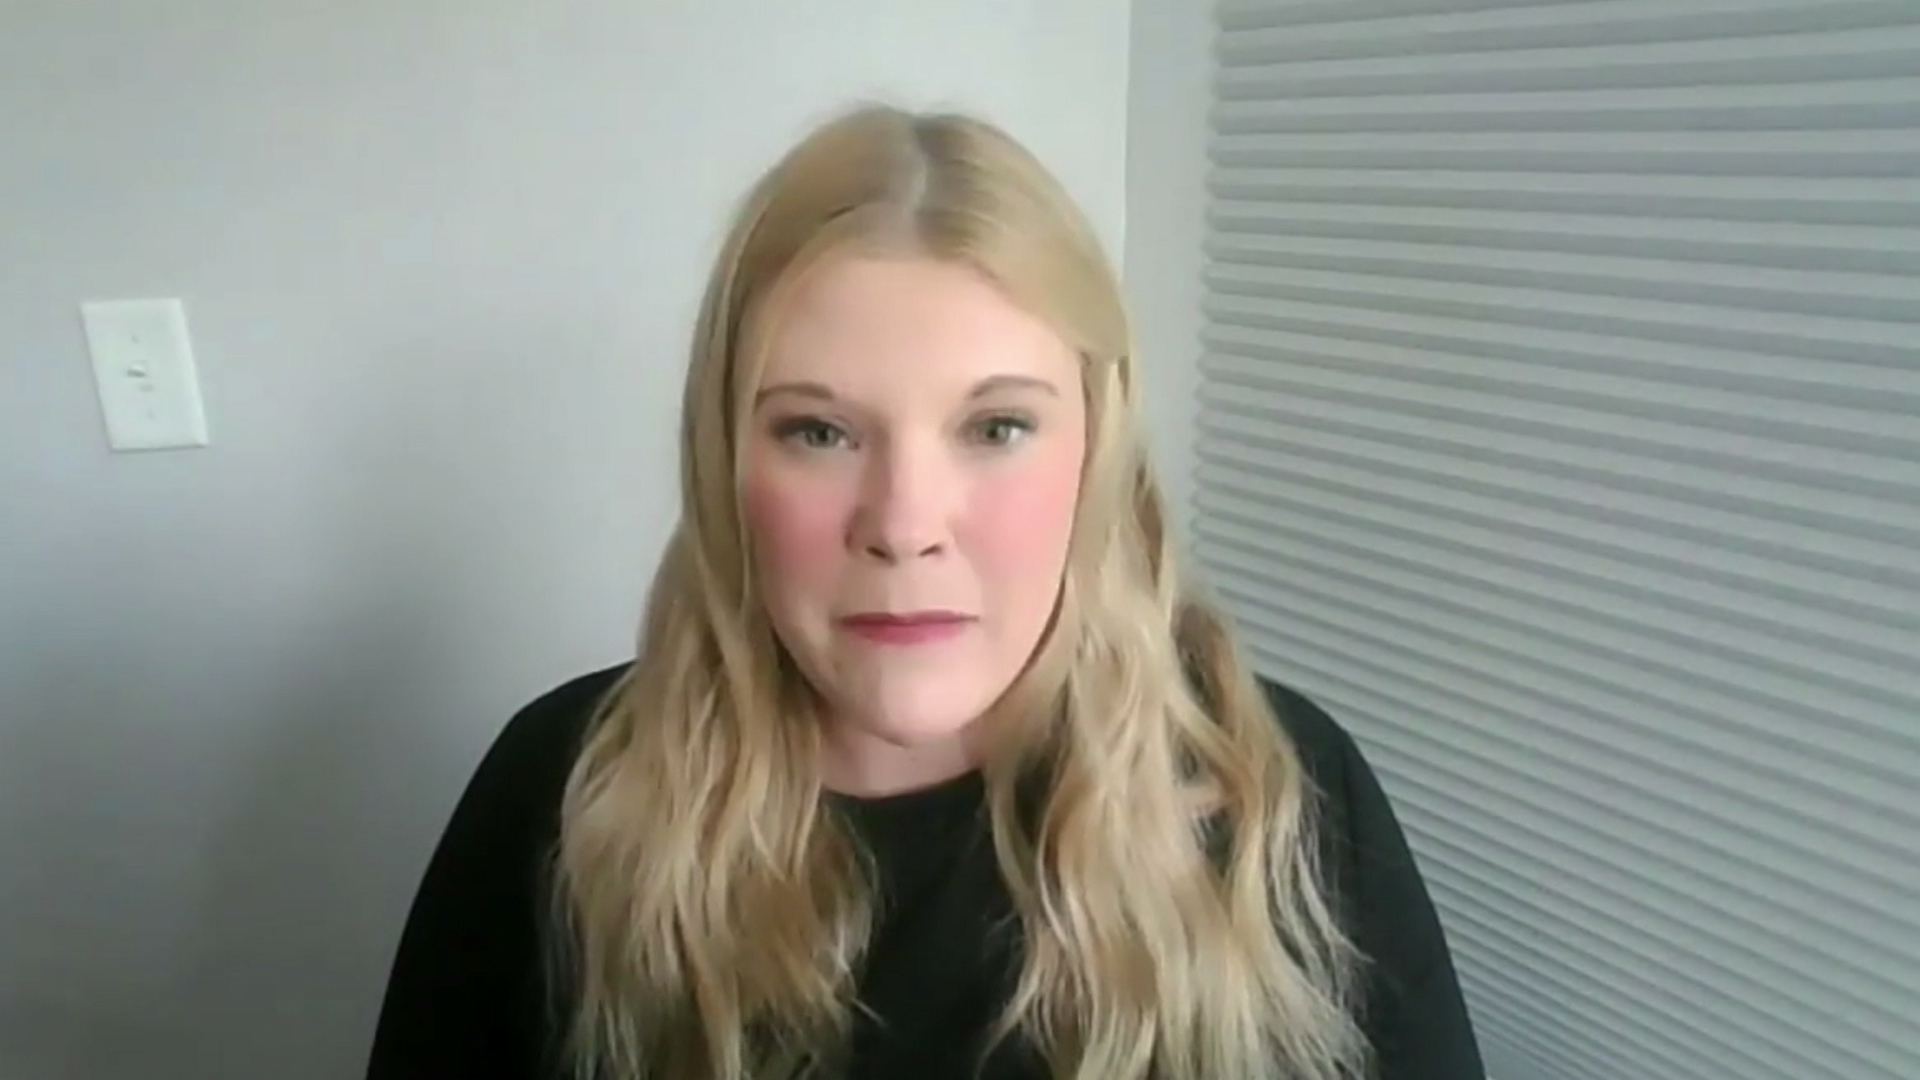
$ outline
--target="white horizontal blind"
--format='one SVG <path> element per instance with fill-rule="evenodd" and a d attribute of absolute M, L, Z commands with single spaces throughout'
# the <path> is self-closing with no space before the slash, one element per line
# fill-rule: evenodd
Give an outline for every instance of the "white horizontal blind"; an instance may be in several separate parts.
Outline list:
<path fill-rule="evenodd" d="M 1268 0 L 1219 7 L 1195 543 L 1262 666 L 1325 703 L 1359 738 L 1401 812 L 1444 918 L 1497 1080 L 1920 1080 L 1920 0 Z"/>

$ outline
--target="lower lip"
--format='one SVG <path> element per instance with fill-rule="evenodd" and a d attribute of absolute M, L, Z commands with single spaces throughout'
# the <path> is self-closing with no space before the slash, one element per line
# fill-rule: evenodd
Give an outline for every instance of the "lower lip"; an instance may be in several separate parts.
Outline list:
<path fill-rule="evenodd" d="M 897 645 L 925 644 L 949 639 L 962 633 L 970 624 L 972 620 L 952 619 L 910 622 L 846 621 L 841 624 L 852 634 L 880 644 Z"/>

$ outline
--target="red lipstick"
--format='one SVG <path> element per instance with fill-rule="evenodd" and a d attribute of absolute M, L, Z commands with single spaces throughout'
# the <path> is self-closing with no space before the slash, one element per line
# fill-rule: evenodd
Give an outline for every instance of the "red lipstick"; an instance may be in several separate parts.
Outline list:
<path fill-rule="evenodd" d="M 907 645 L 928 643 L 947 639 L 959 634 L 975 621 L 973 617 L 955 612 L 931 610 L 904 613 L 870 612 L 843 617 L 839 623 L 851 633 L 876 643 L 892 645 Z"/>

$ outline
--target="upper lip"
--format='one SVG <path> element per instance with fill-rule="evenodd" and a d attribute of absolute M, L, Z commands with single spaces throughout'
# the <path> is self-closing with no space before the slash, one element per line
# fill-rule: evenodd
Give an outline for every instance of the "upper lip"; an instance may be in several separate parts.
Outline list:
<path fill-rule="evenodd" d="M 946 610 L 921 610 L 906 612 L 886 612 L 880 611 L 855 613 L 843 617 L 842 622 L 855 624 L 905 626 L 966 621 L 973 617 L 963 613 Z"/>

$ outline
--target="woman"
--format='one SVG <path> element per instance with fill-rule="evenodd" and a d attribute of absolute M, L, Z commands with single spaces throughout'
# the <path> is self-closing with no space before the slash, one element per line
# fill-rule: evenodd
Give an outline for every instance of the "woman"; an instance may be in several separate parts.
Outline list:
<path fill-rule="evenodd" d="M 1138 387 L 1119 287 L 1093 235 L 1055 181 L 1014 140 L 979 120 L 867 107 L 823 126 L 790 152 L 751 193 L 718 261 L 701 312 L 683 406 L 682 516 L 658 572 L 636 662 L 570 682 L 521 711 L 480 766 L 431 862 L 402 939 L 375 1041 L 370 1077 L 744 1080 L 777 1077 L 1226 1080 L 1480 1077 L 1480 1064 L 1439 924 L 1384 797 L 1348 736 L 1303 698 L 1250 676 L 1217 616 L 1180 576 L 1138 427 Z"/>

